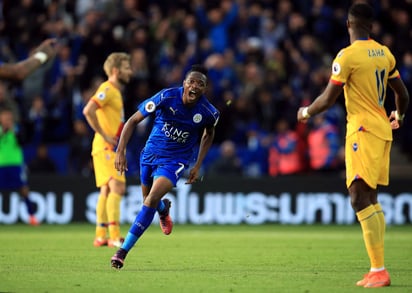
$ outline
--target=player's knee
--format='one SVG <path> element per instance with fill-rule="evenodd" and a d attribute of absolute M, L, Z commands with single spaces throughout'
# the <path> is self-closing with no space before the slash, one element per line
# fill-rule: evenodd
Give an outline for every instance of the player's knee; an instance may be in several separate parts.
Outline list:
<path fill-rule="evenodd" d="M 371 204 L 369 199 L 367 195 L 366 197 L 366 194 L 355 193 L 351 193 L 350 197 L 351 199 L 351 205 L 355 212 L 361 211 L 362 210 Z"/>
<path fill-rule="evenodd" d="M 123 182 L 116 180 L 111 180 L 109 183 L 109 187 L 111 191 L 116 193 L 123 196 L 126 191 L 126 184 Z"/>
<path fill-rule="evenodd" d="M 149 195 L 145 197 L 144 201 L 144 205 L 148 206 L 152 208 L 156 208 L 160 200 L 161 199 L 154 196 L 151 194 L 149 194 Z"/>
<path fill-rule="evenodd" d="M 351 205 L 355 212 L 361 211 L 367 207 L 372 204 L 371 198 L 371 194 L 375 191 L 370 187 L 362 180 L 357 180 L 353 182 L 349 188 L 349 192 L 351 200 Z"/>

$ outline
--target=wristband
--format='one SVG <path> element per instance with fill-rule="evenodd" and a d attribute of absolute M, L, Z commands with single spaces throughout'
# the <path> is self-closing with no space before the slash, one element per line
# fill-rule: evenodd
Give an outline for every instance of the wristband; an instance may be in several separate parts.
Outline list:
<path fill-rule="evenodd" d="M 395 114 L 395 119 L 398 121 L 402 121 L 404 119 L 405 115 L 406 114 L 399 115 L 398 111 L 396 109 Z"/>
<path fill-rule="evenodd" d="M 43 64 L 47 61 L 48 57 L 46 53 L 39 51 L 41 52 L 37 52 L 32 56 L 36 59 L 42 64 Z"/>
<path fill-rule="evenodd" d="M 303 108 L 302 113 L 303 118 L 307 119 L 311 117 L 311 116 L 308 112 L 308 107 L 304 107 L 306 108 Z"/>

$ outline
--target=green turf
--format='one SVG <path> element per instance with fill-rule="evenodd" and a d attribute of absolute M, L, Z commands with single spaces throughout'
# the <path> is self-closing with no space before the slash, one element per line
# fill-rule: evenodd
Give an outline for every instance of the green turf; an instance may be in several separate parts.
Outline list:
<path fill-rule="evenodd" d="M 121 272 L 111 269 L 109 263 L 115 249 L 104 247 L 95 249 L 92 245 L 94 227 L 89 224 L 59 226 L 47 225 L 32 227 L 24 225 L 0 226 L 0 292 L 169 292 L 259 292 L 353 292 L 367 290 L 353 285 L 367 271 L 368 264 L 359 226 L 288 226 L 274 225 L 252 226 L 204 226 L 176 225 L 171 236 L 163 236 L 159 227 L 152 225 L 129 255 Z M 380 288 L 378 292 L 412 292 L 412 226 L 393 226 L 387 228 L 386 241 L 386 264 L 392 276 L 392 287 Z M 129 229 L 127 225 L 122 227 L 123 231 Z"/>

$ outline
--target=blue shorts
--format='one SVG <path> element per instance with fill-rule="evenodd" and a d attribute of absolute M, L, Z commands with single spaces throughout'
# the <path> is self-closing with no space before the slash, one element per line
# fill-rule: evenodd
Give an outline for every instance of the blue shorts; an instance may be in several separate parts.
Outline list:
<path fill-rule="evenodd" d="M 9 166 L 5 167 L 0 167 L 0 190 L 16 190 L 28 185 L 27 180 L 27 174 L 24 166 Z"/>
<path fill-rule="evenodd" d="M 171 160 L 167 160 L 159 158 L 155 155 L 147 156 L 142 154 L 140 160 L 140 177 L 142 185 L 151 186 L 155 178 L 162 176 L 168 178 L 173 184 L 175 186 L 187 167 L 187 165 L 181 162 Z"/>

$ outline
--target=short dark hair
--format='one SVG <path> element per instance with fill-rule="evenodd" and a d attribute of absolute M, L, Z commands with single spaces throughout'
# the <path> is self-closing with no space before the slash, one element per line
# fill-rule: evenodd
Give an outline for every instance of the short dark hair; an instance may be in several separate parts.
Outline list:
<path fill-rule="evenodd" d="M 360 2 L 362 3 L 356 3 L 351 6 L 349 10 L 349 14 L 357 19 L 361 22 L 367 23 L 371 24 L 374 18 L 374 12 L 372 7 L 367 3 Z"/>
<path fill-rule="evenodd" d="M 207 77 L 208 70 L 207 69 L 204 65 L 200 64 L 195 64 L 193 65 L 192 65 L 190 70 L 188 71 L 188 75 L 191 72 L 199 72 L 203 74 Z"/>

